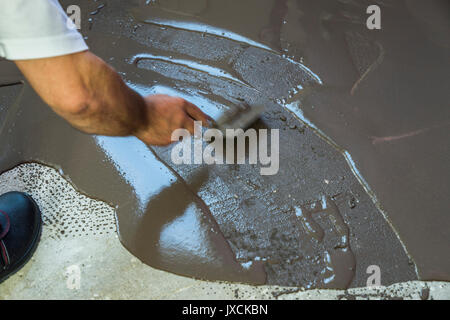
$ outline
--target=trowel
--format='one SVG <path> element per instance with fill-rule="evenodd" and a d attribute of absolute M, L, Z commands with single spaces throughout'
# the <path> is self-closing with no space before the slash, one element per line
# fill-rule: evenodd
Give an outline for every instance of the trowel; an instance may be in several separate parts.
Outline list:
<path fill-rule="evenodd" d="M 224 135 L 226 134 L 226 129 L 241 129 L 245 130 L 255 122 L 265 110 L 265 107 L 260 105 L 251 106 L 247 104 L 239 104 L 241 105 L 234 106 L 234 105 L 217 119 L 213 125 L 214 128 L 221 130 Z"/>

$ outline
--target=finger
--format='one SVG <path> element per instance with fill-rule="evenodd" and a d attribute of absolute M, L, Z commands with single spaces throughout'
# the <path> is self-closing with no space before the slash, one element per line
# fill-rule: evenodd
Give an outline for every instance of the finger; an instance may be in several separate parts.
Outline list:
<path fill-rule="evenodd" d="M 189 102 L 186 102 L 185 109 L 188 115 L 193 119 L 202 122 L 202 126 L 209 126 L 213 119 L 207 115 L 199 108 L 193 104 Z"/>

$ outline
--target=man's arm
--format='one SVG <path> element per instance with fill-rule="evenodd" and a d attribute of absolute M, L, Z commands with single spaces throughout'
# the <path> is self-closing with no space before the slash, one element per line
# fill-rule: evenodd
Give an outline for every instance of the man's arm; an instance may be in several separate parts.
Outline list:
<path fill-rule="evenodd" d="M 171 133 L 178 128 L 186 128 L 193 134 L 194 120 L 202 121 L 205 125 L 211 119 L 194 105 L 180 98 L 163 95 L 152 95 L 144 98 L 125 84 L 121 78 L 111 67 L 98 57 L 88 51 L 50 58 L 27 60 L 16 60 L 16 64 L 39 95 L 54 111 L 69 122 L 76 128 L 86 133 L 115 136 L 125 136 L 134 135 L 147 144 L 156 145 L 166 145 L 171 143 Z"/>

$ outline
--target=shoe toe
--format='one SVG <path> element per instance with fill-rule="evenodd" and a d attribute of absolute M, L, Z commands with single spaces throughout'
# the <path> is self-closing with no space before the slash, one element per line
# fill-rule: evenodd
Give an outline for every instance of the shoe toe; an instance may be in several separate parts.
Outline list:
<path fill-rule="evenodd" d="M 0 210 L 7 214 L 8 218 L 3 214 L 0 214 L 0 235 L 7 225 L 9 219 L 9 230 L 2 240 L 8 252 L 10 263 L 5 272 L 12 272 L 24 264 L 31 255 L 35 248 L 40 234 L 42 225 L 41 214 L 38 207 L 29 195 L 24 193 L 16 192 L 10 192 L 0 196 Z M 2 278 L 1 273 L 0 278 Z"/>

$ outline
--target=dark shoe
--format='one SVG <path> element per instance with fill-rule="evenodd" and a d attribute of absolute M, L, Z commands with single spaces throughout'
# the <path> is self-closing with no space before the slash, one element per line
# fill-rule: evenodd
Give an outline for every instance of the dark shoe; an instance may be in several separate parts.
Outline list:
<path fill-rule="evenodd" d="M 42 226 L 41 214 L 38 207 L 31 197 L 23 193 L 17 192 L 10 192 L 0 196 L 0 282 L 5 280 L 14 273 L 21 269 L 31 257 L 37 246 L 41 232 Z"/>

